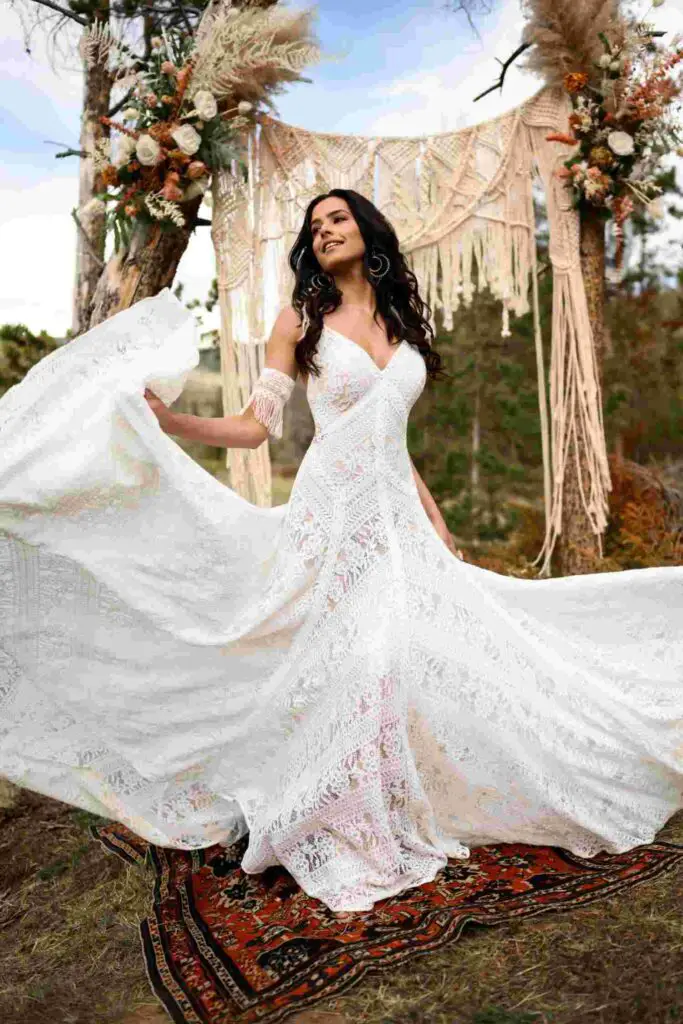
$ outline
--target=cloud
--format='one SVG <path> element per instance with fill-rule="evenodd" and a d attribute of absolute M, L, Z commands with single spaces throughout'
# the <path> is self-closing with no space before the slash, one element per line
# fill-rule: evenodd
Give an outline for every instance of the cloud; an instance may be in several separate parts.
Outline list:
<path fill-rule="evenodd" d="M 74 275 L 75 226 L 69 212 L 77 203 L 78 180 L 70 177 L 43 181 L 31 187 L 0 186 L 0 250 L 3 254 L 3 272 L 0 276 L 0 322 L 24 323 L 35 332 L 43 329 L 58 336 L 63 335 L 71 323 L 71 299 Z"/>

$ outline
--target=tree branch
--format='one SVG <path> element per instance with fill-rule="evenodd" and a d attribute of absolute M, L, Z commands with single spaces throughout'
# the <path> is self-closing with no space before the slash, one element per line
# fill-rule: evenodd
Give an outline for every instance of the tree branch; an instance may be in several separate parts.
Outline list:
<path fill-rule="evenodd" d="M 475 97 L 473 101 L 474 103 L 497 88 L 502 89 L 504 78 L 507 70 L 517 57 L 532 45 L 529 41 L 521 44 L 507 60 L 503 62 L 496 58 L 502 67 L 501 73 L 499 79 L 489 88 Z"/>
<path fill-rule="evenodd" d="M 114 117 L 129 101 L 133 93 L 133 89 L 131 87 L 124 95 L 108 112 L 107 115 L 110 118 Z"/>
<path fill-rule="evenodd" d="M 101 258 L 94 248 L 92 242 L 80 221 L 75 207 L 71 212 L 71 215 L 75 222 L 83 239 L 85 244 L 91 255 L 101 269 L 103 269 L 105 265 Z"/>
<path fill-rule="evenodd" d="M 71 156 L 77 156 L 81 158 L 85 158 L 89 155 L 85 151 L 69 148 L 64 151 L 55 154 L 55 158 L 63 158 Z"/>
<path fill-rule="evenodd" d="M 32 1 L 38 4 L 47 7 L 57 12 L 64 17 L 75 21 L 83 26 L 88 26 L 88 20 L 62 7 L 51 0 L 34 0 Z"/>

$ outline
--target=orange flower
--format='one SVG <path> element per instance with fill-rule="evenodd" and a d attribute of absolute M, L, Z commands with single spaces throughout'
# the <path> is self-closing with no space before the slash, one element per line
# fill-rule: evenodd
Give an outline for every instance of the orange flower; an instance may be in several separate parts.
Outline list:
<path fill-rule="evenodd" d="M 202 161 L 196 160 L 190 163 L 186 170 L 187 176 L 192 180 L 197 179 L 208 173 L 206 165 Z"/>
<path fill-rule="evenodd" d="M 573 136 L 565 133 L 551 133 L 546 136 L 546 141 L 555 141 L 562 142 L 566 144 L 576 144 L 579 140 Z"/>
<path fill-rule="evenodd" d="M 161 193 L 164 198 L 171 201 L 180 201 L 184 194 L 178 185 L 180 178 L 179 173 L 172 171 L 167 174 Z"/>
<path fill-rule="evenodd" d="M 124 207 L 126 215 L 130 217 L 134 217 L 137 215 L 138 211 L 137 207 L 133 204 L 129 204 Z"/>
<path fill-rule="evenodd" d="M 116 168 L 110 165 L 108 165 L 102 172 L 102 181 L 105 186 L 116 186 L 119 182 L 118 173 Z"/>
<path fill-rule="evenodd" d="M 579 72 L 570 72 L 564 76 L 564 85 L 567 91 L 571 93 L 575 93 L 584 87 L 587 83 L 588 77 L 585 73 Z"/>

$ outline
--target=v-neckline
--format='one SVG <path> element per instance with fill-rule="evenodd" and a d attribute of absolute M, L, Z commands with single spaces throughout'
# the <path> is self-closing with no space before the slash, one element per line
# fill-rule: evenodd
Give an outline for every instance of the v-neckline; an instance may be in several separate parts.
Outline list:
<path fill-rule="evenodd" d="M 395 350 L 392 355 L 387 364 L 382 368 L 378 366 L 370 354 L 358 343 L 344 334 L 324 323 L 324 329 L 338 335 L 363 353 L 372 365 L 378 374 L 385 374 L 398 354 L 398 350 L 404 345 L 404 338 L 398 344 L 394 346 Z"/>

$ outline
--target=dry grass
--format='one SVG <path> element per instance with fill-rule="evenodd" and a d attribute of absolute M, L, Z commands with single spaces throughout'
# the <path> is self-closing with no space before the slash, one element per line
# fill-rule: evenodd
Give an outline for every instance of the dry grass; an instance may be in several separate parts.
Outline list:
<path fill-rule="evenodd" d="M 87 823 L 99 820 L 90 814 L 27 791 L 20 791 L 12 805 L 0 811 L 0 883 L 0 1020 L 5 1024 L 88 1024 L 121 1021 L 136 1003 L 152 1002 L 141 956 L 138 935 L 138 920 L 149 912 L 153 877 L 145 870 L 129 866 L 104 851 L 88 834 Z"/>
<path fill-rule="evenodd" d="M 581 909 L 489 929 L 471 929 L 458 942 L 395 969 L 365 978 L 348 993 L 300 1016 L 300 1024 L 595 1024 L 680 1024 L 683 1020 L 683 923 L 679 912 L 683 895 L 683 870 L 677 870 L 623 894 Z M 0 786 L 0 930 L 0 1020 L 5 1024 L 163 1024 L 170 1019 L 150 993 L 139 944 L 138 920 L 149 912 L 153 882 L 149 870 L 127 866 L 90 838 L 86 827 L 94 816 L 25 790 L 12 796 Z M 683 844 L 683 814 L 677 815 L 659 837 Z"/>

